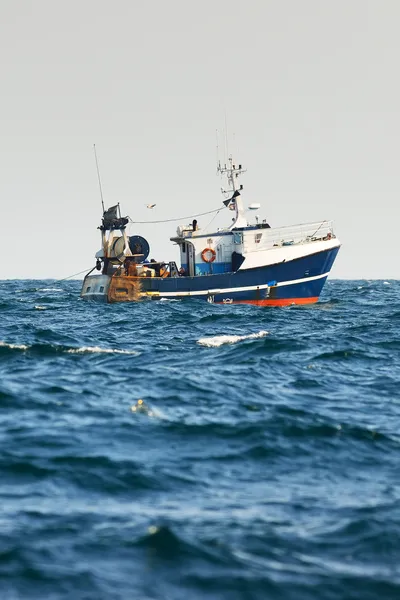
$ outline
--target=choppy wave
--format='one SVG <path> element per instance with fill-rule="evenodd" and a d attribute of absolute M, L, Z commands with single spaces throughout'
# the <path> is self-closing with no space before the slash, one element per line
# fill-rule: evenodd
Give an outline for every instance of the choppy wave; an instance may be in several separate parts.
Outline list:
<path fill-rule="evenodd" d="M 320 302 L 315 306 L 285 309 L 233 305 L 219 306 L 196 300 L 110 305 L 90 304 L 79 300 L 80 282 L 0 282 L 0 335 L 1 503 L 0 598 L 65 599 L 85 597 L 103 600 L 135 597 L 152 600 L 254 599 L 389 600 L 400 597 L 398 487 L 400 352 L 400 281 L 328 281 Z"/>

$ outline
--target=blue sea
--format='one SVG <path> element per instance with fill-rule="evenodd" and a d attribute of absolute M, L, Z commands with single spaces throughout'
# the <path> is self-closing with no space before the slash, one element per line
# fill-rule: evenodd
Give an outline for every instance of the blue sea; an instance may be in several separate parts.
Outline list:
<path fill-rule="evenodd" d="M 0 600 L 126 600 L 378 600 L 400 599 L 400 281 L 328 281 L 318 305 L 269 309 L 242 305 L 212 305 L 200 300 L 160 301 L 113 305 L 86 303 L 79 298 L 81 281 L 0 281 L 0 401 L 1 431 L 0 476 Z"/>

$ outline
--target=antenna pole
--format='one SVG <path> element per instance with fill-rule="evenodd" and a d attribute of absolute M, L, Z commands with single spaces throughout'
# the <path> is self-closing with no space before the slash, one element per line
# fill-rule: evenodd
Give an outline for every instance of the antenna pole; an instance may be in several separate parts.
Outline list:
<path fill-rule="evenodd" d="M 218 132 L 218 128 L 216 131 L 216 144 L 217 162 L 217 171 L 218 171 L 221 165 L 219 154 L 219 143 Z"/>
<path fill-rule="evenodd" d="M 105 211 L 103 197 L 102 188 L 99 170 L 98 162 L 97 157 L 96 148 L 95 143 L 93 146 L 94 150 L 96 165 L 98 177 L 100 192 L 102 207 L 103 213 L 103 215 Z"/>
<path fill-rule="evenodd" d="M 225 136 L 226 154 L 226 159 L 228 162 L 229 158 L 229 154 L 228 135 L 227 122 L 226 109 L 225 111 Z"/>

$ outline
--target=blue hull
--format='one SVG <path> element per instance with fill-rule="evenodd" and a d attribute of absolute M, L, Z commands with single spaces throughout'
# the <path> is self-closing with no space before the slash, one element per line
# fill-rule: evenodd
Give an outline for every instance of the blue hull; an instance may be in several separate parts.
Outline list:
<path fill-rule="evenodd" d="M 337 247 L 283 263 L 257 268 L 240 270 L 236 272 L 189 277 L 183 277 L 160 279 L 147 278 L 143 289 L 156 297 L 177 298 L 192 296 L 206 299 L 211 302 L 222 303 L 242 302 L 260 304 L 275 304 L 304 303 L 317 301 L 340 247 Z"/>

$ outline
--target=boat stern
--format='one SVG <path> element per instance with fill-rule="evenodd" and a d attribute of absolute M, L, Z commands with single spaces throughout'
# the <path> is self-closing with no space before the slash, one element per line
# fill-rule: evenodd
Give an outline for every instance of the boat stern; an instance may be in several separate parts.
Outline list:
<path fill-rule="evenodd" d="M 108 302 L 108 293 L 110 285 L 111 277 L 107 275 L 98 274 L 92 275 L 88 274 L 84 278 L 80 295 L 82 299 L 87 300 L 93 300 L 103 302 Z"/>

